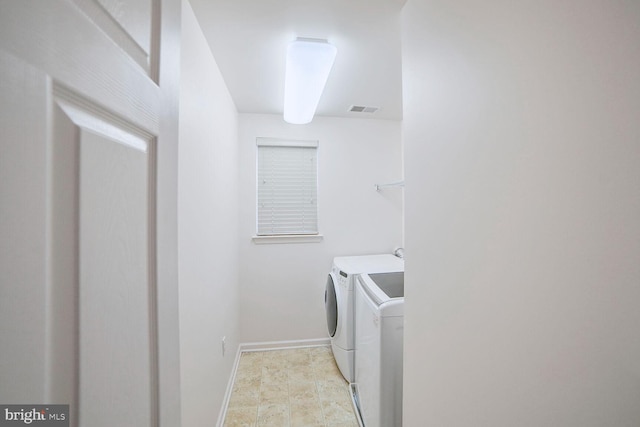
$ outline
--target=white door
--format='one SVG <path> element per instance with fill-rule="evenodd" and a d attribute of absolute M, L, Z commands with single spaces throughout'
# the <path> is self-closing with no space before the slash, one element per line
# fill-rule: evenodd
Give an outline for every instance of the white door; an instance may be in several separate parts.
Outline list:
<path fill-rule="evenodd" d="M 180 0 L 0 0 L 0 404 L 70 404 L 71 425 L 91 427 L 180 425 L 176 249 L 177 110 L 179 67 Z"/>

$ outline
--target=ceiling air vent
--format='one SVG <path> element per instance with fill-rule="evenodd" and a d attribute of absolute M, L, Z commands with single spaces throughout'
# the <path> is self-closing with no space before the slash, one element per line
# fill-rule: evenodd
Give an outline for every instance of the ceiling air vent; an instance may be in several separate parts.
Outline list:
<path fill-rule="evenodd" d="M 374 113 L 380 108 L 376 107 L 364 106 L 360 106 L 352 105 L 349 109 L 350 112 L 365 113 Z"/>

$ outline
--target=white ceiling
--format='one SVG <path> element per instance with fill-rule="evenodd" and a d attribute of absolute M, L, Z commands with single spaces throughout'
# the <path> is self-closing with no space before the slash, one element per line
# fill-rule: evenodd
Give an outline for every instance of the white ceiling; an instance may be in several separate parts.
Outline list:
<path fill-rule="evenodd" d="M 298 37 L 326 39 L 337 47 L 338 51 L 335 63 L 318 107 L 317 115 L 345 117 L 359 117 L 400 120 L 402 115 L 400 12 L 405 0 L 190 0 L 198 19 L 238 110 L 243 113 L 265 113 L 282 114 L 284 92 L 285 55 L 288 43 Z M 351 105 L 380 107 L 376 113 L 354 113 L 347 111 Z"/>

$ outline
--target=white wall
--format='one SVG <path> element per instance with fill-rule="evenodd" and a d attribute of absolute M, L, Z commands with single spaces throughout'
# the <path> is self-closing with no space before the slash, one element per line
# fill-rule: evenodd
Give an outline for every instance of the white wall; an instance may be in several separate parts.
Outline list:
<path fill-rule="evenodd" d="M 324 304 L 324 292 L 332 258 L 338 256 L 393 252 L 394 248 L 402 244 L 402 190 L 396 187 L 377 194 L 373 184 L 395 181 L 402 178 L 400 121 L 365 120 L 316 117 L 310 125 L 290 125 L 285 123 L 281 116 L 241 114 L 239 128 L 240 160 L 240 224 L 241 342 L 257 342 L 323 338 L 327 337 Z M 255 235 L 255 194 L 256 137 L 319 140 L 318 163 L 319 197 L 319 228 L 325 239 L 321 243 L 255 245 L 250 238 Z"/>
<path fill-rule="evenodd" d="M 535 2 L 449 0 L 409 1 L 403 11 L 404 134 L 406 183 L 406 245 L 405 426 L 640 426 L 640 43 L 640 2 L 616 0 L 543 0 Z"/>
<path fill-rule="evenodd" d="M 182 425 L 186 427 L 212 425 L 221 406 L 238 345 L 238 223 L 237 112 L 188 1 L 183 1 L 182 35 L 183 33 L 180 109 L 179 178 L 179 264 L 182 406 Z M 221 339 L 227 337 L 227 356 L 222 356 Z"/>

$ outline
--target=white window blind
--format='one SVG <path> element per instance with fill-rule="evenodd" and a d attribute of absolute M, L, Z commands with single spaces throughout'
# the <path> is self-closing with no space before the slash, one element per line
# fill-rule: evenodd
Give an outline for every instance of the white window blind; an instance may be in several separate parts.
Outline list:
<path fill-rule="evenodd" d="M 318 234 L 317 188 L 317 141 L 291 141 L 266 138 L 258 138 L 257 143 L 257 236 L 295 235 L 311 235 Z"/>

